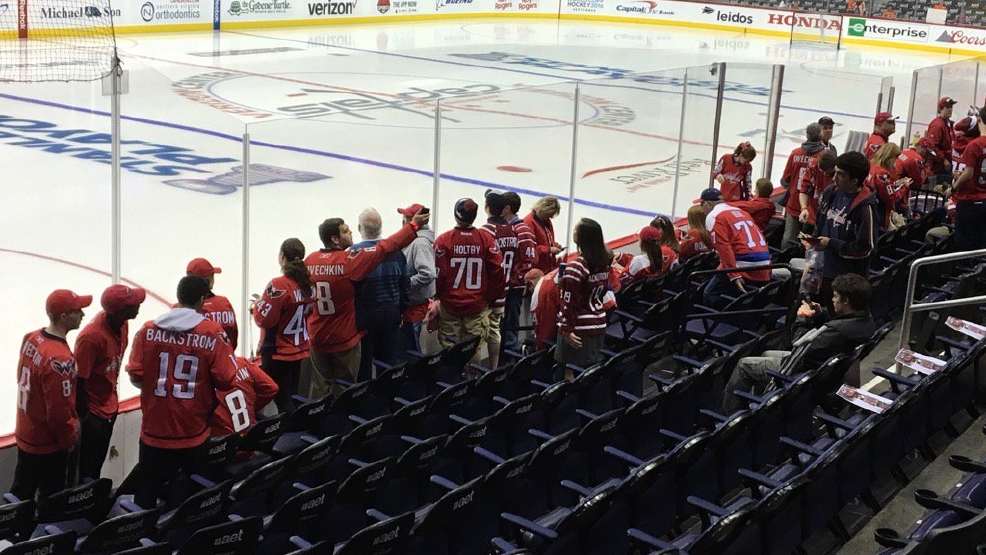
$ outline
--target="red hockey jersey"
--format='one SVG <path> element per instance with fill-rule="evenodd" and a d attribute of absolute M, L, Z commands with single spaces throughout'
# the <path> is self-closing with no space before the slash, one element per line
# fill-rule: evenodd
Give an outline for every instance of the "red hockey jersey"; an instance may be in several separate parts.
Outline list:
<path fill-rule="evenodd" d="M 619 279 L 622 287 L 625 287 L 631 284 L 645 279 L 649 277 L 654 277 L 664 275 L 677 263 L 678 255 L 673 249 L 666 245 L 661 245 L 662 259 L 662 263 L 658 269 L 652 268 L 650 260 L 646 254 L 634 255 L 625 265 L 621 264 L 623 268 L 619 275 Z"/>
<path fill-rule="evenodd" d="M 889 171 L 877 165 L 871 165 L 870 172 L 865 182 L 866 186 L 875 191 L 882 207 L 881 227 L 886 228 L 890 222 L 890 215 L 896 208 L 906 206 L 909 196 L 909 188 L 898 183 L 895 176 Z"/>
<path fill-rule="evenodd" d="M 581 337 L 604 334 L 606 328 L 605 295 L 611 288 L 609 280 L 612 272 L 612 266 L 607 266 L 604 271 L 594 273 L 590 271 L 583 258 L 580 256 L 568 263 L 559 281 L 559 288 L 561 296 L 561 303 L 559 311 L 559 331 L 563 333 L 575 333 Z"/>
<path fill-rule="evenodd" d="M 227 390 L 215 390 L 217 404 L 213 414 L 211 432 L 212 436 L 223 436 L 233 433 L 243 433 L 259 421 L 255 413 L 263 408 L 274 398 L 278 391 L 278 385 L 257 364 L 242 357 L 236 357 L 238 367 L 231 388 Z"/>
<path fill-rule="evenodd" d="M 869 162 L 878 149 L 886 143 L 888 138 L 876 133 L 871 133 L 867 139 L 863 149 L 863 154 Z"/>
<path fill-rule="evenodd" d="M 238 327 L 234 311 L 231 303 L 227 297 L 213 294 L 212 296 L 206 298 L 200 311 L 207 319 L 219 323 L 223 328 L 234 351 L 238 343 Z"/>
<path fill-rule="evenodd" d="M 922 156 L 912 148 L 910 148 L 901 152 L 895 162 L 895 173 L 899 178 L 908 177 L 912 180 L 911 190 L 919 190 L 923 188 L 929 173 L 930 169 Z"/>
<path fill-rule="evenodd" d="M 309 270 L 316 292 L 315 307 L 311 312 L 308 321 L 312 349 L 321 352 L 340 352 L 352 349 L 366 333 L 357 328 L 355 314 L 355 295 L 353 283 L 361 281 L 391 254 L 409 245 L 417 235 L 414 227 L 409 224 L 404 226 L 396 233 L 378 242 L 373 246 L 352 251 L 335 249 L 324 249 L 311 253 L 304 261 Z"/>
<path fill-rule="evenodd" d="M 818 157 L 814 157 L 809 163 L 809 165 L 803 173 L 800 181 L 797 186 L 797 190 L 798 194 L 805 194 L 808 198 L 808 223 L 812 225 L 816 224 L 816 215 L 821 197 L 826 188 L 833 182 L 833 179 L 826 175 L 819 166 L 818 161 Z"/>
<path fill-rule="evenodd" d="M 723 203 L 715 206 L 706 218 L 706 225 L 711 233 L 714 247 L 720 259 L 719 269 L 739 268 L 770 264 L 770 258 L 767 242 L 759 228 L 749 215 L 743 211 Z M 728 273 L 728 278 L 732 280 L 741 277 L 748 280 L 764 282 L 770 280 L 771 270 L 758 270 L 754 271 L 740 271 Z"/>
<path fill-rule="evenodd" d="M 75 407 L 75 389 L 78 370 L 74 357 L 66 341 L 48 333 L 42 329 L 26 334 L 22 343 L 18 367 L 17 413 L 15 427 L 15 437 L 18 448 L 28 453 L 40 455 L 69 450 L 75 446 L 78 438 L 78 419 Z"/>
<path fill-rule="evenodd" d="M 545 274 L 535 287 L 531 297 L 530 307 L 533 331 L 536 343 L 536 348 L 540 349 L 544 347 L 546 340 L 552 342 L 556 341 L 558 329 L 557 325 L 558 315 L 561 299 L 557 282 L 558 274 L 557 268 Z"/>
<path fill-rule="evenodd" d="M 315 286 L 309 292 L 303 292 L 295 281 L 285 276 L 275 277 L 266 287 L 263 294 L 254 307 L 253 314 L 254 320 L 261 329 L 261 335 L 259 351 L 262 355 L 270 354 L 273 359 L 291 361 L 309 357 L 310 345 L 308 321 L 315 298 Z"/>
<path fill-rule="evenodd" d="M 756 197 L 750 200 L 731 202 L 727 204 L 747 212 L 762 231 L 766 230 L 776 212 L 776 206 L 770 198 Z M 798 194 L 792 190 L 792 195 Z"/>
<path fill-rule="evenodd" d="M 951 199 L 957 201 L 977 201 L 986 200 L 986 137 L 979 137 L 968 143 L 963 153 L 959 167 L 960 172 L 966 167 L 973 167 L 972 178 L 963 184 L 961 188 L 955 189 Z"/>
<path fill-rule="evenodd" d="M 480 313 L 488 306 L 492 306 L 503 295 L 505 280 L 500 252 L 496 246 L 493 234 L 486 229 L 470 227 L 457 227 L 440 235 L 435 241 L 436 269 L 438 274 L 436 282 L 436 296 L 445 310 L 455 316 L 466 316 Z"/>
<path fill-rule="evenodd" d="M 798 186 L 812 161 L 817 165 L 817 160 L 822 150 L 809 154 L 805 151 L 803 147 L 796 147 L 789 155 L 782 177 L 783 183 L 787 184 L 789 191 L 788 199 L 785 206 L 786 214 L 797 218 L 802 210 L 798 190 Z"/>
<path fill-rule="evenodd" d="M 558 267 L 558 262 L 556 256 L 552 254 L 550 248 L 556 242 L 552 223 L 550 219 L 542 220 L 532 212 L 523 218 L 523 220 L 532 232 L 534 237 L 536 253 L 536 258 L 532 260 L 532 268 L 539 269 L 546 273 Z"/>
<path fill-rule="evenodd" d="M 490 218 L 488 222 L 482 225 L 482 228 L 492 234 L 497 248 L 500 252 L 502 261 L 501 265 L 504 276 L 504 294 L 494 303 L 494 307 L 501 307 L 505 305 L 506 288 L 509 284 L 510 279 L 514 276 L 514 266 L 520 257 L 520 250 L 519 239 L 513 226 L 502 218 Z"/>
<path fill-rule="evenodd" d="M 83 387 L 86 392 L 88 411 L 101 419 L 110 419 L 116 415 L 119 407 L 117 389 L 118 378 L 123 356 L 129 342 L 128 324 L 124 321 L 118 334 L 114 333 L 107 324 L 105 312 L 100 312 L 78 335 L 75 345 L 75 356 L 79 369 L 78 378 L 85 380 Z"/>
<path fill-rule="evenodd" d="M 723 181 L 719 186 L 725 201 L 745 200 L 751 198 L 752 164 L 746 163 L 741 165 L 736 162 L 733 154 L 726 154 L 717 162 L 713 174 L 714 179 L 722 175 Z"/>
<path fill-rule="evenodd" d="M 133 382 L 140 387 L 142 412 L 141 441 L 150 446 L 165 449 L 180 449 L 198 446 L 210 436 L 209 420 L 215 405 L 215 389 L 230 389 L 237 371 L 237 364 L 232 349 L 220 325 L 187 308 L 176 308 L 153 321 L 146 322 L 135 336 L 127 370 Z"/>
<path fill-rule="evenodd" d="M 537 260 L 537 247 L 534 234 L 529 225 L 519 217 L 510 222 L 518 239 L 518 249 L 516 258 L 513 267 L 512 275 L 507 277 L 508 283 L 508 287 L 524 287 L 524 277 Z"/>

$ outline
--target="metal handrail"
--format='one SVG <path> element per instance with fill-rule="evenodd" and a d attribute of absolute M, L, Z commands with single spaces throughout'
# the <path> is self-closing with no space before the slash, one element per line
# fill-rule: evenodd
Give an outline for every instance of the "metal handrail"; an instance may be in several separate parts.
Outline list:
<path fill-rule="evenodd" d="M 986 249 L 959 252 L 926 257 L 916 260 L 911 264 L 905 300 L 899 345 L 899 349 L 907 348 L 914 312 L 927 311 L 950 307 L 986 303 L 986 295 L 952 300 L 925 303 L 921 302 L 915 303 L 913 299 L 914 292 L 916 288 L 918 271 L 920 267 L 938 263 L 986 256 Z"/>

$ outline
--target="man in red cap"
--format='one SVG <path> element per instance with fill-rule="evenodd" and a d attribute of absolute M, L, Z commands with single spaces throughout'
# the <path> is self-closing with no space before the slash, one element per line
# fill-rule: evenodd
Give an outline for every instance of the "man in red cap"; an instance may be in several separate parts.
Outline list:
<path fill-rule="evenodd" d="M 118 284 L 109 286 L 103 293 L 100 300 L 103 311 L 97 314 L 78 335 L 75 345 L 75 355 L 78 367 L 77 394 L 76 406 L 80 422 L 80 434 L 79 479 L 98 479 L 107 453 L 119 407 L 117 391 L 117 382 L 123 354 L 128 344 L 128 321 L 136 317 L 141 303 L 146 299 L 145 289 Z"/>
<path fill-rule="evenodd" d="M 203 278 L 208 282 L 210 291 L 203 304 L 201 311 L 206 318 L 220 324 L 227 335 L 234 352 L 238 343 L 238 328 L 235 313 L 231 303 L 227 297 L 215 294 L 212 290 L 215 282 L 215 274 L 223 273 L 220 267 L 215 267 L 207 260 L 203 258 L 197 258 L 190 261 L 186 269 L 187 275 L 193 275 Z"/>
<path fill-rule="evenodd" d="M 863 152 L 868 162 L 878 149 L 889 140 L 889 138 L 896 130 L 896 123 L 898 119 L 889 112 L 880 112 L 875 116 L 874 123 L 874 130 L 868 138 L 864 147 Z"/>
<path fill-rule="evenodd" d="M 409 350 L 420 351 L 420 336 L 422 324 L 428 312 L 431 299 L 435 296 L 435 282 L 437 275 L 435 264 L 434 249 L 435 233 L 425 224 L 420 227 L 414 240 L 404 250 L 410 277 L 409 305 L 404 311 L 403 316 L 401 357 Z M 405 208 L 401 208 L 396 211 L 403 216 L 403 225 L 408 225 L 414 216 L 420 211 L 429 212 L 423 205 L 415 203 Z"/>
<path fill-rule="evenodd" d="M 82 309 L 91 305 L 92 296 L 80 296 L 68 290 L 56 290 L 48 296 L 45 307 L 50 322 L 45 328 L 26 334 L 23 340 L 18 368 L 18 390 L 15 435 L 17 447 L 17 461 L 10 492 L 22 500 L 33 499 L 39 492 L 42 499 L 65 488 L 68 482 L 69 456 L 78 439 L 78 420 L 75 404 L 75 390 L 78 371 L 75 359 L 66 339 L 68 332 L 79 328 L 84 314 Z"/>
<path fill-rule="evenodd" d="M 903 151 L 898 157 L 895 163 L 895 172 L 898 178 L 909 178 L 913 181 L 910 187 L 911 191 L 923 189 L 927 178 L 931 172 L 931 163 L 937 159 L 937 152 L 928 136 L 924 136 L 915 145 Z"/>
<path fill-rule="evenodd" d="M 954 136 L 952 119 L 953 107 L 957 101 L 949 97 L 942 97 L 938 102 L 937 106 L 938 114 L 929 125 L 925 136 L 929 141 L 936 154 L 931 169 L 932 174 L 937 175 L 936 182 L 945 185 L 949 184 L 953 181 L 952 164 L 952 147 Z"/>

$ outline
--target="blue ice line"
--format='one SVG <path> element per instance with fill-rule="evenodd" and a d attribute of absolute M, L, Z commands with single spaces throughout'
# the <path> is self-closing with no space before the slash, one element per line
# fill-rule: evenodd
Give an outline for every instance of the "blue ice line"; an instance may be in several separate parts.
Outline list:
<path fill-rule="evenodd" d="M 466 67 L 493 70 L 532 75 L 567 82 L 577 81 L 602 86 L 602 84 L 592 82 L 605 80 L 604 78 L 588 79 L 582 79 L 569 76 L 560 76 L 509 67 L 500 67 L 448 60 L 390 52 L 335 45 L 318 45 L 327 47 L 359 52 L 430 62 Z M 240 32 L 225 30 L 221 32 L 252 37 L 300 43 L 311 45 L 311 41 L 282 37 L 274 37 L 256 33 Z M 627 89 L 670 94 L 673 91 L 656 91 L 649 88 L 634 86 L 607 85 Z M 780 105 L 782 109 L 818 113 L 818 108 Z M 844 112 L 825 112 L 829 115 L 868 119 L 873 116 L 862 115 Z M 768 103 L 729 97 L 724 99 L 759 106 L 767 106 Z M 716 99 L 716 95 L 701 93 L 691 93 L 697 96 Z M 632 77 L 636 74 L 632 73 L 620 79 Z M 638 75 L 646 75 L 654 72 L 642 72 Z M 549 83 L 541 86 L 553 85 L 558 83 Z"/>
<path fill-rule="evenodd" d="M 422 170 L 374 160 L 317 150 L 265 142 L 251 142 L 251 144 L 277 149 L 332 158 L 430 177 L 434 175 L 431 171 Z M 145 118 L 121 115 L 120 119 L 207 135 L 242 143 L 242 137 L 195 127 Z M 545 192 L 537 191 L 469 178 L 440 173 L 441 178 L 466 184 L 536 196 L 544 196 Z M 110 112 L 80 107 L 49 101 L 21 97 L 0 92 L 0 98 L 30 103 L 88 114 L 110 117 Z M 648 217 L 652 217 L 656 212 L 623 207 L 581 199 L 575 199 L 576 204 L 618 212 Z M 562 201 L 568 202 L 568 197 L 556 194 L 555 197 Z"/>

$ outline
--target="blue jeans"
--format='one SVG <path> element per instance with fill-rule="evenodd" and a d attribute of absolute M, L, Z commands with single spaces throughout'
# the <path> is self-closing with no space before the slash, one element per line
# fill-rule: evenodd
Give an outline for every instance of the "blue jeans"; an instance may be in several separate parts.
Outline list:
<path fill-rule="evenodd" d="M 507 291 L 504 313 L 501 320 L 501 331 L 502 343 L 501 348 L 517 351 L 520 351 L 519 333 L 517 330 L 520 324 L 520 315 L 523 303 L 525 288 L 512 288 Z"/>
<path fill-rule="evenodd" d="M 410 350 L 420 351 L 420 332 L 424 321 L 417 322 L 404 322 L 401 329 L 400 346 L 400 351 L 397 356 L 401 360 L 407 360 L 406 352 Z"/>

